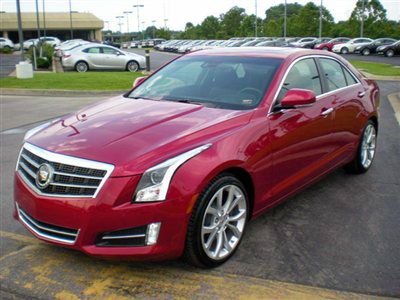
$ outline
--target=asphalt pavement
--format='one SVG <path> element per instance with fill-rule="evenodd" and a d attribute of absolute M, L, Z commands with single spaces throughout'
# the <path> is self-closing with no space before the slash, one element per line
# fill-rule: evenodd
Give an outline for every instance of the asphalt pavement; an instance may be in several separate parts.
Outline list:
<path fill-rule="evenodd" d="M 266 293 L 282 288 L 281 282 L 324 288 L 374 295 L 400 297 L 400 236 L 399 225 L 400 203 L 400 156 L 400 128 L 386 96 L 400 91 L 399 82 L 380 82 L 382 102 L 377 154 L 374 164 L 367 174 L 356 176 L 347 174 L 341 169 L 327 176 L 321 181 L 250 223 L 240 248 L 231 260 L 214 271 L 201 271 L 192 268 L 179 261 L 151 264 L 102 261 L 68 250 L 37 242 L 20 224 L 12 219 L 13 206 L 12 185 L 15 164 L 24 133 L 29 129 L 44 121 L 75 110 L 80 107 L 103 99 L 97 98 L 84 98 L 0 96 L 0 145 L 0 208 L 1 216 L 0 227 L 0 295 L 12 295 L 24 298 L 36 297 L 43 298 L 104 297 L 123 296 L 127 297 L 142 296 L 157 298 L 161 295 L 184 296 L 194 298 L 220 293 L 221 288 L 227 292 L 219 295 L 223 298 L 231 295 L 228 290 L 234 286 L 243 294 L 248 290 L 237 277 L 244 278 L 254 286 L 253 292 Z M 299 291 L 303 289 L 296 285 L 289 288 Z M 209 294 L 204 294 L 204 284 L 208 290 Z M 268 285 L 272 290 L 262 290 Z M 319 292 L 311 289 L 311 294 Z"/>

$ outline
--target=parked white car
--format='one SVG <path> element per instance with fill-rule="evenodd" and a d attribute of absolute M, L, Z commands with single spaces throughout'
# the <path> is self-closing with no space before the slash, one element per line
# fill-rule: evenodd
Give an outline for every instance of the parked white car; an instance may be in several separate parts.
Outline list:
<path fill-rule="evenodd" d="M 89 70 L 95 69 L 112 70 L 110 69 L 121 70 L 126 70 L 134 73 L 140 69 L 144 69 L 146 64 L 145 57 L 134 53 L 126 52 L 114 47 L 101 44 L 91 43 L 77 47 L 70 51 L 64 51 L 62 58 L 62 64 L 65 69 L 74 69 L 78 72 L 85 72 Z"/>
<path fill-rule="evenodd" d="M 8 49 L 13 50 L 14 48 L 14 44 L 10 39 L 1 37 L 0 40 L 0 49 Z"/>
<path fill-rule="evenodd" d="M 61 41 L 56 37 L 49 37 L 48 36 L 40 38 L 40 40 L 43 44 L 43 42 L 52 46 L 53 47 L 55 47 L 61 44 Z"/>
<path fill-rule="evenodd" d="M 346 54 L 353 53 L 354 53 L 355 49 L 359 46 L 365 45 L 370 43 L 374 40 L 367 38 L 355 38 L 346 43 L 342 44 L 338 44 L 333 46 L 332 51 L 336 53 Z"/>
<path fill-rule="evenodd" d="M 295 42 L 289 44 L 292 45 L 294 47 L 301 47 L 304 43 L 308 43 L 318 40 L 314 37 L 305 37 L 307 38 L 302 38 L 299 40 Z"/>

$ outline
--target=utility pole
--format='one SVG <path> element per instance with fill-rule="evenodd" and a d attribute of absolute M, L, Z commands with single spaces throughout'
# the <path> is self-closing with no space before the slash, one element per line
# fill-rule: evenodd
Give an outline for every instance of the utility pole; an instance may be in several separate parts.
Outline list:
<path fill-rule="evenodd" d="M 130 31 L 129 28 L 129 14 L 132 14 L 132 11 L 124 11 L 123 13 L 125 14 L 127 23 L 127 33 L 128 35 Z"/>
<path fill-rule="evenodd" d="M 287 36 L 287 0 L 285 0 L 284 7 L 284 38 L 288 37 Z"/>
<path fill-rule="evenodd" d="M 73 30 L 72 15 L 72 11 L 71 0 L 69 0 L 69 6 L 70 22 L 70 35 L 72 41 L 73 38 Z"/>
<path fill-rule="evenodd" d="M 155 37 L 155 31 L 156 27 L 155 26 L 156 20 L 154 20 L 152 21 L 153 27 L 153 40 Z"/>
<path fill-rule="evenodd" d="M 257 24 L 258 22 L 257 17 L 258 19 L 257 12 L 257 0 L 255 0 L 255 37 L 259 36 L 258 35 L 258 24 Z"/>
<path fill-rule="evenodd" d="M 164 28 L 167 29 L 167 22 L 170 20 L 168 19 L 164 19 Z"/>
<path fill-rule="evenodd" d="M 42 0 L 43 16 L 43 32 L 45 38 L 46 36 L 46 26 L 45 11 L 45 0 Z"/>
<path fill-rule="evenodd" d="M 24 52 L 23 45 L 24 41 L 22 27 L 21 15 L 20 4 L 20 0 L 16 0 L 17 15 L 18 25 L 18 32 L 19 42 L 21 49 L 21 61 L 24 61 Z"/>
<path fill-rule="evenodd" d="M 40 38 L 40 24 L 39 15 L 38 0 L 35 1 L 36 5 L 36 11 L 37 27 L 37 34 L 39 40 Z"/>
<path fill-rule="evenodd" d="M 138 35 L 139 35 L 141 30 L 140 29 L 140 20 L 139 13 L 139 9 L 144 7 L 144 5 L 138 4 L 137 5 L 133 5 L 134 8 L 137 8 L 137 19 L 138 31 Z"/>
<path fill-rule="evenodd" d="M 145 21 L 140 22 L 142 23 L 143 32 L 142 30 L 143 36 L 143 40 L 145 40 L 145 29 L 146 31 L 145 26 Z"/>
<path fill-rule="evenodd" d="M 321 40 L 322 34 L 322 27 L 323 23 L 322 22 L 323 18 L 322 14 L 323 10 L 322 11 L 323 4 L 323 0 L 321 0 L 320 9 L 319 27 L 319 37 Z"/>
<path fill-rule="evenodd" d="M 121 19 L 125 17 L 121 16 L 116 16 L 116 18 L 118 19 L 119 31 L 121 36 L 122 32 L 122 28 L 121 25 L 122 27 Z"/>
<path fill-rule="evenodd" d="M 363 37 L 364 33 L 364 21 L 365 5 L 365 0 L 362 0 L 362 11 L 361 20 L 360 33 L 360 37 Z"/>

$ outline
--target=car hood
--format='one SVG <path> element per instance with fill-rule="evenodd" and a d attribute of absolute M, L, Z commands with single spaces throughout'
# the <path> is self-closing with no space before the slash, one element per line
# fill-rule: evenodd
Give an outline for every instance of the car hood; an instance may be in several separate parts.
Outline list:
<path fill-rule="evenodd" d="M 32 136 L 27 142 L 52 152 L 113 164 L 115 168 L 113 176 L 124 176 L 139 174 L 154 164 L 204 144 L 212 142 L 218 137 L 248 123 L 253 111 L 238 111 L 222 109 L 208 108 L 200 105 L 163 101 L 157 101 L 127 98 L 120 96 L 83 109 L 75 113 L 68 115 Z"/>

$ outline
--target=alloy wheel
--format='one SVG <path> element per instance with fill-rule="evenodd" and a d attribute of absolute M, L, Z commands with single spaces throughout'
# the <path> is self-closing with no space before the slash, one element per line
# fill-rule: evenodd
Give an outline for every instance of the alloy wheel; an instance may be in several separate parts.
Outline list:
<path fill-rule="evenodd" d="M 78 72 L 85 72 L 89 69 L 88 68 L 87 64 L 83 62 L 79 62 L 76 66 L 77 73 Z"/>
<path fill-rule="evenodd" d="M 341 51 L 342 54 L 347 54 L 349 52 L 348 48 L 344 47 Z"/>
<path fill-rule="evenodd" d="M 394 55 L 394 51 L 393 50 L 389 50 L 386 52 L 386 56 L 389 57 L 393 57 Z"/>
<path fill-rule="evenodd" d="M 365 51 L 364 49 L 362 54 L 366 56 L 368 56 L 370 54 L 370 50 L 369 49 L 365 49 Z"/>
<path fill-rule="evenodd" d="M 233 252 L 239 243 L 243 233 L 247 216 L 247 203 L 244 192 L 236 185 L 225 185 L 216 192 L 212 197 L 205 211 L 202 223 L 201 232 L 201 240 L 203 249 L 207 256 L 215 260 L 222 260 Z"/>
<path fill-rule="evenodd" d="M 376 131 L 375 127 L 371 124 L 369 124 L 366 128 L 364 132 L 361 148 L 361 162 L 362 166 L 366 169 L 368 169 L 372 163 L 373 159 L 375 155 L 376 141 Z"/>
<path fill-rule="evenodd" d="M 137 63 L 135 62 L 129 62 L 127 67 L 129 72 L 134 72 L 138 71 L 139 67 Z"/>

